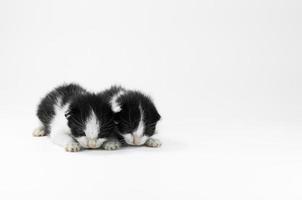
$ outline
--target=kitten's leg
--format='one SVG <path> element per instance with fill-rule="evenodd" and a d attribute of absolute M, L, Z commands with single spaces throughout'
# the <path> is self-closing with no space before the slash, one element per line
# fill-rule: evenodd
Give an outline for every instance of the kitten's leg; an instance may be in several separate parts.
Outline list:
<path fill-rule="evenodd" d="M 58 132 L 54 133 L 51 133 L 50 135 L 52 142 L 60 146 L 64 147 L 67 152 L 76 152 L 80 151 L 80 145 L 75 141 L 74 140 L 71 136 L 63 132 Z"/>
<path fill-rule="evenodd" d="M 161 145 L 161 144 L 160 140 L 154 138 L 150 138 L 145 142 L 145 146 L 152 147 L 160 147 Z"/>
<path fill-rule="evenodd" d="M 34 137 L 39 137 L 47 135 L 46 134 L 43 126 L 40 126 L 34 130 L 32 134 Z"/>
<path fill-rule="evenodd" d="M 121 147 L 121 143 L 116 139 L 109 139 L 103 144 L 102 148 L 106 150 L 116 150 L 120 148 Z"/>

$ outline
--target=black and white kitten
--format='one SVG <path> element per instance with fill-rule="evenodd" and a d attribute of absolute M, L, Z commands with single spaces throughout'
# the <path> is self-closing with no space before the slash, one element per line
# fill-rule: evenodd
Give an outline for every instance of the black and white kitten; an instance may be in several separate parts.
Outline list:
<path fill-rule="evenodd" d="M 112 150 L 120 147 L 119 144 L 113 144 L 109 141 L 114 131 L 114 116 L 110 106 L 101 96 L 94 94 L 88 92 L 80 86 L 75 84 L 68 84 L 56 88 L 45 96 L 41 101 L 38 107 L 37 115 L 42 125 L 36 129 L 33 134 L 35 136 L 40 136 L 49 135 L 52 141 L 56 144 L 64 147 L 66 151 L 71 152 L 79 151 L 81 147 L 86 148 L 100 148 L 103 144 L 103 148 Z"/>
<path fill-rule="evenodd" d="M 157 147 L 161 146 L 161 142 L 153 137 L 156 132 L 156 126 L 161 117 L 158 112 L 154 104 L 150 98 L 140 92 L 136 91 L 127 90 L 121 87 L 114 86 L 107 90 L 102 93 L 106 98 L 110 102 L 112 110 L 115 114 L 115 120 L 117 131 L 119 135 L 127 144 L 132 145 L 145 145 L 151 147 Z"/>

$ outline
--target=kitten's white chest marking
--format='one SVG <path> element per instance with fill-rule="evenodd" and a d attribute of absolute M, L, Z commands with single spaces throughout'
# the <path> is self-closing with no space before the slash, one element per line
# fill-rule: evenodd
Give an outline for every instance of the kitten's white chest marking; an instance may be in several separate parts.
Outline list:
<path fill-rule="evenodd" d="M 71 136 L 71 131 L 69 127 L 68 126 L 68 122 L 65 116 L 66 111 L 69 109 L 69 103 L 62 105 L 62 99 L 59 97 L 58 96 L 56 104 L 54 106 L 54 110 L 55 114 L 50 124 L 50 136 L 53 142 L 58 145 L 66 147 L 66 145 L 69 145 L 74 142 Z"/>
<path fill-rule="evenodd" d="M 68 122 L 65 116 L 65 114 L 69 107 L 69 103 L 66 103 L 63 107 L 62 104 L 62 99 L 58 97 L 57 102 L 54 106 L 54 110 L 55 114 L 53 119 L 52 120 L 50 124 L 50 131 L 51 133 L 62 132 L 66 134 L 70 134 L 70 129 L 68 126 Z"/>

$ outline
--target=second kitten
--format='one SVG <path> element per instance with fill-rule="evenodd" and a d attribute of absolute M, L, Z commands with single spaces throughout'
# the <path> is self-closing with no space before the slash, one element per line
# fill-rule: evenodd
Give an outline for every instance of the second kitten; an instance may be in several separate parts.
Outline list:
<path fill-rule="evenodd" d="M 118 137 L 130 145 L 145 145 L 151 147 L 157 147 L 161 146 L 161 142 L 153 137 L 156 132 L 156 126 L 161 117 L 158 112 L 151 98 L 147 96 L 140 92 L 136 91 L 127 90 L 121 87 L 114 86 L 109 89 L 103 92 L 102 94 L 107 100 L 111 104 L 111 108 L 115 114 L 115 121 Z"/>

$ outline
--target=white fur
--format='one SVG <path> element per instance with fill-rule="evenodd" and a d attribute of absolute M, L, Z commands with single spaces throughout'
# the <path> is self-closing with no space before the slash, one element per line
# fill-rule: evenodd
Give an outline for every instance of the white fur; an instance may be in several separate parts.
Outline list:
<path fill-rule="evenodd" d="M 89 139 L 94 140 L 97 138 L 100 130 L 100 126 L 99 121 L 96 116 L 93 110 L 92 110 L 90 114 L 90 116 L 86 122 L 86 125 L 84 130 L 85 134 Z"/>
<path fill-rule="evenodd" d="M 62 105 L 62 101 L 60 97 L 59 99 L 58 97 L 57 102 L 54 106 L 55 115 L 50 124 L 50 137 L 53 143 L 65 147 L 65 148 L 69 145 L 73 143 L 74 143 L 74 141 L 70 134 L 71 134 L 70 127 L 69 129 L 68 124 L 65 114 L 69 107 L 69 105 L 68 103 L 63 106 Z"/>
<path fill-rule="evenodd" d="M 134 138 L 135 137 L 137 136 L 133 136 L 130 132 L 129 134 L 124 134 L 123 137 L 126 143 L 132 145 L 142 145 L 147 141 L 149 137 L 145 135 L 140 137 L 137 137 L 136 140 Z M 134 139 L 135 141 L 134 143 Z"/>
<path fill-rule="evenodd" d="M 70 143 L 65 146 L 65 150 L 68 152 L 76 152 L 80 151 L 80 145 L 79 144 L 74 142 L 75 143 Z"/>
<path fill-rule="evenodd" d="M 127 144 L 134 145 L 133 141 L 133 137 L 131 133 L 127 133 L 129 134 L 124 134 L 122 135 L 124 139 Z"/>
<path fill-rule="evenodd" d="M 124 90 L 120 90 L 118 93 L 113 96 L 110 102 L 112 110 L 112 111 L 116 113 L 121 111 L 121 106 L 118 104 L 117 99 L 126 93 L 125 92 Z"/>
<path fill-rule="evenodd" d="M 41 126 L 37 128 L 36 128 L 33 133 L 34 138 L 35 137 L 38 137 L 45 136 L 45 132 L 43 127 Z"/>
<path fill-rule="evenodd" d="M 88 148 L 88 141 L 87 137 L 83 136 L 84 137 L 80 137 L 76 138 L 76 139 L 82 147 L 87 148 Z"/>

